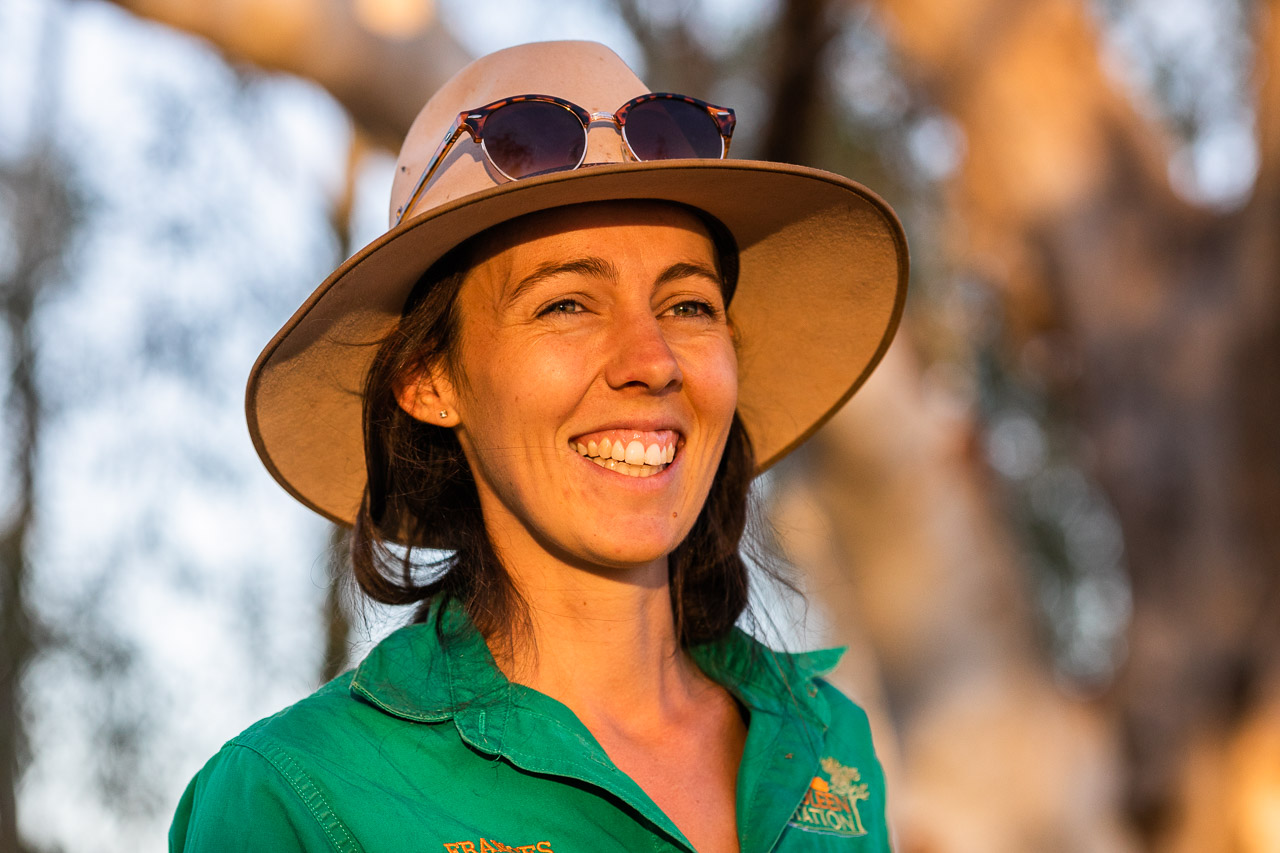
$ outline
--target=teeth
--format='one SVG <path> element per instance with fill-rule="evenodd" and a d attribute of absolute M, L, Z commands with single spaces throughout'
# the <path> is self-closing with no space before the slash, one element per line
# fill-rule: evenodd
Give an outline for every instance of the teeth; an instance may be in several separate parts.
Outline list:
<path fill-rule="evenodd" d="M 633 440 L 627 446 L 625 452 L 625 461 L 631 465 L 639 465 L 645 463 L 645 450 L 644 446 L 641 442 Z"/>
<path fill-rule="evenodd" d="M 630 464 L 624 461 L 620 461 L 612 458 L 596 457 L 587 456 L 589 460 L 599 466 L 626 476 L 640 478 L 650 477 L 664 469 L 665 465 L 652 466 L 647 464 Z"/>
<path fill-rule="evenodd" d="M 654 442 L 647 446 L 639 439 L 626 440 L 603 438 L 598 441 L 574 442 L 571 448 L 598 465 L 626 476 L 646 478 L 660 472 L 673 461 L 677 453 L 678 441 L 665 445 Z"/>

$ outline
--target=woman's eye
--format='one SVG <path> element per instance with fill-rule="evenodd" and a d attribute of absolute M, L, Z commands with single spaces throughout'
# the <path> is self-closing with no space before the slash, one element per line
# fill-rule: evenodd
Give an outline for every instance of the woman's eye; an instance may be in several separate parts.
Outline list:
<path fill-rule="evenodd" d="M 560 314 L 573 314 L 580 313 L 585 310 L 581 304 L 575 300 L 571 299 L 562 299 L 548 305 L 539 312 L 539 316 L 555 315 Z"/>
<path fill-rule="evenodd" d="M 688 300 L 677 304 L 670 309 L 672 314 L 676 316 L 687 317 L 694 317 L 698 316 L 707 317 L 714 317 L 716 314 L 716 309 L 708 303 L 700 300 Z"/>

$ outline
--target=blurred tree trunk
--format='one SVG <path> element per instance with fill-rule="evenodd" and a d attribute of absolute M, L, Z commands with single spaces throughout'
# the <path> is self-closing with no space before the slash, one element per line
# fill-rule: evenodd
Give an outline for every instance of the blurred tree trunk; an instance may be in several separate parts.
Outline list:
<path fill-rule="evenodd" d="M 112 0 L 133 13 L 203 37 L 231 57 L 270 70 L 283 71 L 313 80 L 328 90 L 369 138 L 396 152 L 407 129 L 427 97 L 470 58 L 436 17 L 434 0 L 420 0 L 421 23 L 406 21 L 402 33 L 380 32 L 358 13 L 361 8 L 377 8 L 380 3 L 346 0 Z"/>
<path fill-rule="evenodd" d="M 40 430 L 41 399 L 35 375 L 36 353 L 31 324 L 43 266 L 60 253 L 58 221 L 40 223 L 55 226 L 47 235 L 41 227 L 23 228 L 22 224 L 36 225 L 49 211 L 42 210 L 21 224 L 16 213 L 9 213 L 15 230 L 22 228 L 17 237 L 18 257 L 12 272 L 0 280 L 0 304 L 8 340 L 8 360 L 11 365 L 4 421 L 14 433 L 13 477 L 14 494 L 4 496 L 12 502 L 0 529 L 0 768 L 0 851 L 24 851 L 17 827 L 16 789 L 26 762 L 25 713 L 21 699 L 21 679 L 36 650 L 33 621 L 27 589 L 29 574 L 27 550 L 34 519 L 36 463 Z M 10 197 L 48 199 L 48 175 L 37 156 L 0 170 L 0 186 L 11 192 Z"/>
<path fill-rule="evenodd" d="M 1127 751 L 1129 816 L 1149 850 L 1275 851 L 1280 791 L 1280 714 L 1276 714 L 1280 477 L 1280 334 L 1276 237 L 1280 159 L 1277 2 L 1258 4 L 1267 26 L 1258 48 L 1262 169 L 1253 199 L 1240 213 L 1216 214 L 1188 206 L 1168 186 L 1163 137 L 1115 89 L 1102 69 L 1093 19 L 1083 0 L 928 2 L 921 0 L 875 0 L 899 52 L 938 105 L 958 121 L 966 136 L 968 156 L 950 188 L 950 255 L 1003 293 L 1013 321 L 1010 347 L 1048 346 L 1046 378 L 1072 407 L 1123 527 L 1135 599 L 1128 661 L 1112 699 Z M 1237 748 L 1241 740 L 1268 746 L 1255 753 Z"/>
<path fill-rule="evenodd" d="M 0 320 L 3 324 L 9 374 L 3 400 L 4 420 L 13 448 L 6 473 L 11 489 L 2 496 L 7 503 L 0 518 L 0 851 L 27 851 L 17 824 L 17 790 L 29 758 L 22 680 L 45 640 L 30 598 L 29 547 L 36 520 L 37 472 L 45 402 L 38 374 L 39 353 L 33 319 L 43 298 L 60 283 L 75 224 L 76 201 L 68 185 L 69 167 L 50 143 L 60 81 L 60 36 L 56 12 L 46 16 L 38 57 L 39 79 L 43 82 L 32 99 L 31 129 L 21 154 L 0 163 L 0 215 L 7 219 L 0 228 L 0 238 L 8 238 L 8 255 L 0 264 Z"/>
<path fill-rule="evenodd" d="M 8 210 L 15 256 L 12 269 L 0 272 L 0 312 L 3 316 L 10 371 L 4 408 L 6 425 L 13 437 L 11 493 L 4 496 L 9 503 L 0 526 L 0 851 L 25 850 L 17 831 L 16 789 L 28 759 L 21 681 L 42 644 L 40 631 L 29 596 L 29 549 L 35 518 L 38 461 L 44 403 L 37 372 L 39 355 L 32 321 L 42 296 L 56 283 L 69 246 L 73 222 L 72 203 L 64 183 L 67 168 L 50 148 L 38 147 L 13 164 L 0 164 L 0 190 L 7 190 L 10 198 L 26 199 L 21 211 Z"/>

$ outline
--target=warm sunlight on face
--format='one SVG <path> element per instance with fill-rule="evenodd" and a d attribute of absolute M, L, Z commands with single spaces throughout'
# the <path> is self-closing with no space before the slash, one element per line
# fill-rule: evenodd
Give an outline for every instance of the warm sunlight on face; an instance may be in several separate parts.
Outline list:
<path fill-rule="evenodd" d="M 737 399 L 737 364 L 713 242 L 697 216 L 675 206 L 628 202 L 577 206 L 534 215 L 498 231 L 460 290 L 460 375 L 451 384 L 460 440 L 474 473 L 487 525 L 509 564 L 518 565 L 523 551 L 585 566 L 630 567 L 662 561 L 687 535 L 708 493 L 726 441 Z"/>

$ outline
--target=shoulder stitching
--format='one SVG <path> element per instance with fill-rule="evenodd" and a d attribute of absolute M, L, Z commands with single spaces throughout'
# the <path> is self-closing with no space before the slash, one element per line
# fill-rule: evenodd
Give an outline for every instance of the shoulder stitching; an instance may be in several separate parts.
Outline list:
<path fill-rule="evenodd" d="M 242 747 L 259 755 L 276 769 L 290 785 L 328 837 L 333 848 L 341 853 L 363 853 L 363 849 L 340 818 L 334 813 L 327 800 L 307 774 L 287 752 L 279 745 L 267 743 L 247 743 L 243 738 L 236 738 L 230 745 Z"/>

